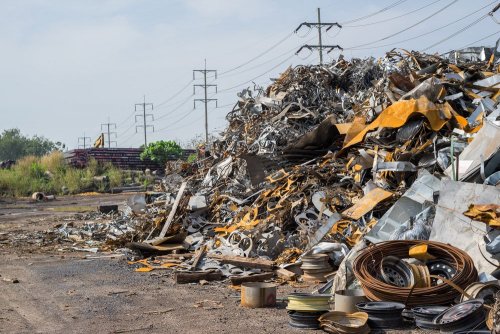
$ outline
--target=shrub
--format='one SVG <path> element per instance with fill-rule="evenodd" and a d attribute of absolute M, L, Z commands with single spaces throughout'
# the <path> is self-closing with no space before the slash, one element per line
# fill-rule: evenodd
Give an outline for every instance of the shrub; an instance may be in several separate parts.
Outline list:
<path fill-rule="evenodd" d="M 178 159 L 182 152 L 182 148 L 174 141 L 159 141 L 148 144 L 144 149 L 140 156 L 141 159 L 143 160 L 148 158 L 163 165 L 171 158 Z"/>

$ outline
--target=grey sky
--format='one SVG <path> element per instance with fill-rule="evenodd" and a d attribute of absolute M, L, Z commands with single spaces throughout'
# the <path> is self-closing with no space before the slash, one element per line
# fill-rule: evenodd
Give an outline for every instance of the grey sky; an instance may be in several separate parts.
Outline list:
<path fill-rule="evenodd" d="M 203 58 L 207 59 L 208 68 L 223 72 L 249 60 L 287 36 L 303 21 L 316 20 L 316 7 L 322 7 L 322 20 L 344 22 L 375 12 L 396 0 L 371 1 L 293 0 L 266 1 L 262 0 L 49 0 L 1 0 L 0 5 L 0 74 L 0 98 L 2 102 L 0 130 L 18 126 L 24 134 L 39 134 L 53 140 L 64 141 L 71 149 L 77 145 L 77 138 L 85 133 L 94 140 L 100 132 L 100 124 L 110 120 L 118 125 L 118 146 L 140 146 L 144 137 L 135 133 L 132 114 L 135 103 L 140 103 L 145 93 L 147 101 L 158 105 L 192 80 L 192 69 L 203 68 Z M 324 44 L 340 44 L 344 49 L 380 40 L 356 50 L 344 50 L 346 57 L 379 56 L 393 47 L 367 48 L 401 41 L 425 33 L 456 20 L 488 4 L 493 3 L 483 10 L 432 34 L 394 45 L 408 49 L 421 50 L 445 38 L 488 12 L 498 1 L 436 0 L 414 1 L 408 0 L 388 10 L 350 25 L 360 25 L 388 20 L 424 6 L 429 6 L 406 16 L 368 26 L 345 27 L 339 32 L 335 29 L 324 36 Z M 260 76 L 254 82 L 265 85 L 270 77 L 275 77 L 289 65 L 318 62 L 317 54 L 287 59 L 299 45 L 316 36 L 315 30 L 302 39 L 299 35 L 307 34 L 307 28 L 298 35 L 292 35 L 270 52 L 245 66 L 219 77 L 216 83 L 221 91 Z M 192 90 L 190 86 L 173 100 L 158 107 L 153 112 L 158 120 L 153 122 L 156 132 L 149 135 L 150 140 L 167 139 L 186 140 L 204 132 L 203 108 L 200 103 L 193 112 Z M 431 48 L 429 52 L 442 52 L 461 47 L 490 34 L 497 33 L 477 44 L 492 45 L 500 35 L 500 25 L 487 17 L 474 26 L 453 38 Z M 225 127 L 224 117 L 231 107 L 217 108 L 213 105 L 209 114 L 210 131 Z M 236 101 L 237 88 L 212 96 L 219 99 L 219 107 Z M 451 5 L 431 18 L 393 37 L 389 36 L 414 24 L 449 4 Z M 267 74 L 263 74 L 281 62 L 284 63 Z"/>

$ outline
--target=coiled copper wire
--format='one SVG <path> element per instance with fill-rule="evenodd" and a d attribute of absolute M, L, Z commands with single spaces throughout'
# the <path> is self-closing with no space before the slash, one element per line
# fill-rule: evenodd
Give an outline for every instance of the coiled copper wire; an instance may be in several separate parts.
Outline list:
<path fill-rule="evenodd" d="M 454 284 L 464 290 L 471 283 L 478 281 L 478 276 L 477 271 L 472 260 L 468 254 L 461 250 L 448 244 L 433 241 L 411 240 L 402 240 L 400 241 L 387 241 L 370 246 L 364 250 L 358 255 L 353 264 L 353 270 L 364 291 L 367 298 L 373 301 L 391 301 L 404 303 L 409 307 L 424 305 L 444 305 L 452 303 L 455 298 L 461 294 L 458 290 L 446 283 L 442 283 L 431 287 L 399 287 L 388 284 L 378 279 L 377 278 L 382 259 L 386 256 L 391 255 L 401 258 L 409 258 L 409 248 L 415 245 L 424 243 L 428 245 L 428 253 L 433 255 L 438 259 L 446 261 L 456 268 L 457 272 L 450 280 Z"/>

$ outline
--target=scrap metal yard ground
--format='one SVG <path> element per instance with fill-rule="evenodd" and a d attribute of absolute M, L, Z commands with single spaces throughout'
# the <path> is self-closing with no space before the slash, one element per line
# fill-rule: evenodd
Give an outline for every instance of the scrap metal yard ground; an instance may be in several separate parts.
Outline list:
<path fill-rule="evenodd" d="M 0 333 L 301 333 L 322 332 L 318 331 L 303 331 L 289 327 L 287 323 L 287 314 L 283 304 L 276 308 L 258 309 L 248 309 L 239 306 L 239 292 L 229 288 L 227 283 L 215 282 L 208 285 L 175 285 L 171 273 L 164 271 L 155 271 L 147 273 L 135 273 L 123 256 L 103 257 L 98 254 L 57 251 L 57 245 L 40 248 L 29 244 L 12 246 L 8 241 L 8 237 L 53 227 L 58 219 L 72 214 L 83 206 L 94 207 L 100 204 L 124 204 L 129 194 L 118 195 L 72 196 L 60 198 L 53 202 L 31 204 L 28 200 L 0 200 L 0 287 Z M 223 308 L 204 309 L 193 305 L 204 300 L 220 302 Z M 288 286 L 279 286 L 277 298 L 284 297 L 288 293 L 299 289 Z M 20 283 L 11 283 L 13 278 L 18 279 Z M 396 334 L 403 331 L 390 331 Z M 311 287 L 303 291 L 312 291 Z"/>

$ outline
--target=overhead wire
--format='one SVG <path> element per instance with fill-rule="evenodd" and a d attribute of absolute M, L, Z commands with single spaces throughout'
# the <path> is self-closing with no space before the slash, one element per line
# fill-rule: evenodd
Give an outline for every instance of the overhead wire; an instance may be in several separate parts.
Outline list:
<path fill-rule="evenodd" d="M 457 0 L 452 0 L 452 1 L 443 7 L 422 19 L 411 25 L 401 30 L 374 41 L 357 45 L 355 46 L 344 48 L 344 50 L 348 50 L 357 48 L 369 45 L 386 40 L 409 30 L 415 27 L 416 26 L 421 24 L 438 14 L 442 12 L 457 2 L 459 1 Z"/>
<path fill-rule="evenodd" d="M 290 55 L 292 56 L 286 58 L 286 59 L 274 66 L 270 69 L 263 73 L 249 80 L 244 82 L 225 89 L 218 91 L 221 92 L 228 91 L 232 89 L 236 88 L 249 83 L 259 78 L 275 69 L 283 64 L 295 56 L 295 54 Z"/>
<path fill-rule="evenodd" d="M 401 40 L 385 44 L 373 46 L 365 47 L 358 47 L 360 48 L 353 47 L 345 48 L 345 50 L 363 50 L 372 49 L 390 46 L 392 45 L 399 44 L 419 38 L 433 33 L 442 29 L 446 28 L 459 22 L 470 17 L 470 16 L 475 14 L 488 7 L 498 1 L 496 0 L 472 12 L 467 14 L 464 16 L 454 20 L 451 22 L 446 24 L 427 32 L 408 38 Z"/>
<path fill-rule="evenodd" d="M 169 111 L 160 115 L 159 117 L 156 117 L 155 121 L 158 121 L 170 115 L 179 109 L 180 109 L 181 106 L 185 105 L 188 101 L 192 99 L 193 95 L 190 95 L 184 100 L 183 101 L 176 104 L 176 107 Z"/>
<path fill-rule="evenodd" d="M 450 39 L 467 30 L 473 26 L 477 24 L 490 15 L 486 14 L 477 19 L 471 23 L 448 36 L 444 38 L 439 41 L 434 43 L 426 48 L 422 49 L 422 51 L 426 51 Z"/>
<path fill-rule="evenodd" d="M 133 127 L 137 124 L 134 122 L 131 126 L 126 129 L 125 131 L 119 132 L 118 133 L 120 136 L 125 134 L 126 133 Z"/>
<path fill-rule="evenodd" d="M 156 105 L 156 108 L 158 108 L 174 99 L 175 98 L 181 93 L 185 90 L 192 84 L 194 80 L 192 78 L 190 81 L 179 90 L 167 99 L 160 103 Z"/>
<path fill-rule="evenodd" d="M 293 32 L 290 33 L 286 35 L 286 36 L 270 47 L 256 56 L 245 62 L 228 70 L 221 72 L 220 71 L 220 75 L 223 75 L 227 73 L 231 72 L 240 68 L 258 59 L 272 50 L 281 44 L 293 35 Z"/>
<path fill-rule="evenodd" d="M 369 26 L 387 22 L 398 19 L 402 17 L 410 15 L 428 7 L 429 7 L 438 2 L 443 1 L 441 0 L 435 0 L 435 1 L 413 10 L 400 15 L 385 19 L 378 21 L 363 24 L 353 25 L 344 25 L 342 26 L 343 28 L 348 27 L 348 28 Z"/>
<path fill-rule="evenodd" d="M 131 139 L 138 133 L 135 132 L 133 133 L 128 137 L 124 140 L 119 142 L 121 142 L 121 146 L 122 145 L 126 143 Z"/>
<path fill-rule="evenodd" d="M 289 49 L 285 52 L 259 64 L 238 72 L 229 74 L 227 75 L 220 75 L 217 77 L 222 78 L 232 76 L 247 72 L 267 64 L 286 55 L 295 50 L 297 50 L 298 46 L 294 46 L 293 48 Z M 307 43 L 311 41 L 317 37 L 313 37 L 304 42 Z"/>
<path fill-rule="evenodd" d="M 399 0 L 373 13 L 360 17 L 346 21 L 339 23 L 342 25 L 347 25 L 351 23 L 357 22 L 368 18 L 379 14 L 397 6 L 407 1 L 408 0 Z"/>
<path fill-rule="evenodd" d="M 196 109 L 192 108 L 189 112 L 185 113 L 182 117 L 169 124 L 169 125 L 165 127 L 160 129 L 159 131 L 163 131 L 168 129 L 173 125 L 177 124 L 184 119 L 189 115 L 193 113 Z"/>
<path fill-rule="evenodd" d="M 232 102 L 234 103 L 231 103 L 224 105 L 216 107 L 218 109 L 227 108 L 225 107 L 233 106 L 237 103 L 236 102 Z"/>
<path fill-rule="evenodd" d="M 497 37 L 500 33 L 500 30 L 498 30 L 493 33 L 486 36 L 482 38 L 470 43 L 459 48 L 457 49 L 462 49 L 475 44 L 484 40 L 488 38 L 497 35 Z"/>

